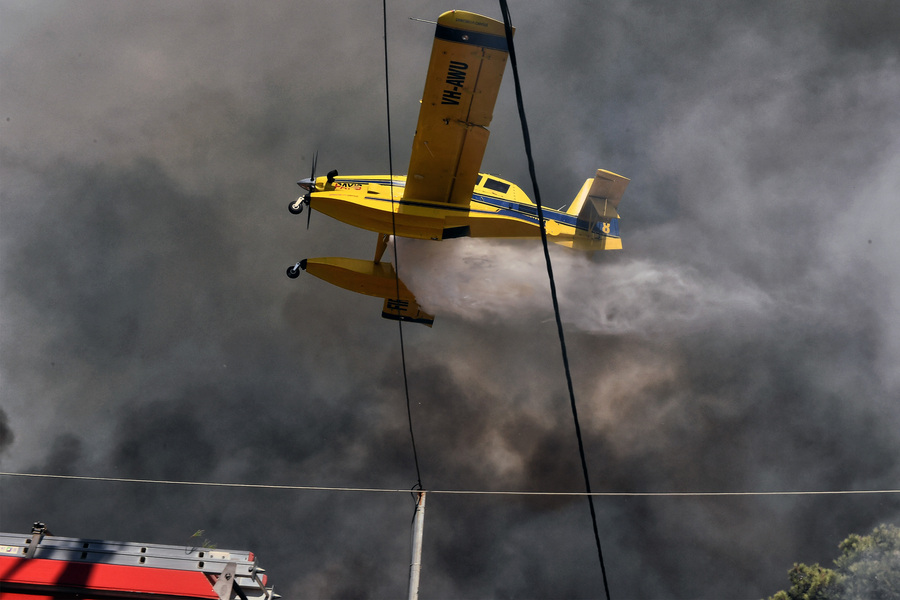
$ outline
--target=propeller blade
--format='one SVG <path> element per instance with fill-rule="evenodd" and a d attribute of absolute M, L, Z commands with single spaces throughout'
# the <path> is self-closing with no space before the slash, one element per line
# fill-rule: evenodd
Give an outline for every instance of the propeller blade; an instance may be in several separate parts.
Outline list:
<path fill-rule="evenodd" d="M 303 188 L 310 192 L 316 191 L 316 170 L 318 151 L 315 151 L 312 163 L 311 174 L 308 179 L 302 179 L 297 182 L 298 186 Z"/>
<path fill-rule="evenodd" d="M 315 150 L 312 162 L 311 174 L 309 179 L 302 179 L 296 183 L 309 192 L 304 196 L 300 198 L 289 206 L 289 210 L 294 214 L 300 214 L 303 209 L 303 204 L 306 204 L 308 208 L 307 223 L 307 229 L 309 229 L 311 215 L 310 198 L 310 194 L 316 191 L 316 171 L 318 152 L 319 151 Z M 334 177 L 338 171 L 333 171 L 329 173 L 329 183 L 333 182 Z"/>
<path fill-rule="evenodd" d="M 315 191 L 316 187 L 315 179 L 316 180 L 315 174 L 317 163 L 318 150 L 316 150 L 313 157 L 311 173 L 312 188 L 311 188 L 310 192 Z M 310 196 L 307 196 L 307 202 L 306 200 L 308 210 L 307 215 L 307 231 L 310 225 L 311 213 Z"/>

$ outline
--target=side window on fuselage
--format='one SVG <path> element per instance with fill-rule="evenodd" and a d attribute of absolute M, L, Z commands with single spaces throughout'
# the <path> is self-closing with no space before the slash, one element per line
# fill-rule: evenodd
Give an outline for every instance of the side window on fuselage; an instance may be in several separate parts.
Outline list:
<path fill-rule="evenodd" d="M 488 176 L 484 178 L 482 183 L 482 187 L 494 191 L 498 192 L 502 194 L 507 194 L 510 188 L 510 184 L 492 178 Z"/>

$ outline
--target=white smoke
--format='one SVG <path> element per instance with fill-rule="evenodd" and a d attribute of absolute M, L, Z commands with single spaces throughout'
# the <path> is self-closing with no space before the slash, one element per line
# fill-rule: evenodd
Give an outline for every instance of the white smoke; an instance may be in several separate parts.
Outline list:
<path fill-rule="evenodd" d="M 604 254 L 592 255 L 553 246 L 551 250 L 551 260 L 563 321 L 582 331 L 603 334 L 632 334 L 652 336 L 669 332 L 686 332 L 723 319 L 750 318 L 771 308 L 775 300 L 762 290 L 743 281 L 708 277 L 689 266 L 648 259 L 606 259 Z M 545 320 L 554 318 L 545 259 L 539 241 L 490 241 L 478 239 L 459 239 L 439 243 L 407 240 L 398 241 L 401 277 L 424 308 L 437 316 L 452 316 L 474 322 L 498 321 L 517 322 L 524 318 Z"/>

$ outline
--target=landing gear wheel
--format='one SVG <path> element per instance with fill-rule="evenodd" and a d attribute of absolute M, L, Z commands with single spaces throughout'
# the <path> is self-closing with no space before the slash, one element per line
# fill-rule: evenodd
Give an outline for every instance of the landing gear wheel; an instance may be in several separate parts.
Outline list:
<path fill-rule="evenodd" d="M 302 213 L 304 204 L 302 201 L 296 201 L 290 203 L 288 207 L 290 213 L 297 215 Z"/>
<path fill-rule="evenodd" d="M 292 279 L 295 279 L 299 277 L 300 271 L 299 265 L 293 265 L 288 267 L 286 271 L 287 276 Z"/>

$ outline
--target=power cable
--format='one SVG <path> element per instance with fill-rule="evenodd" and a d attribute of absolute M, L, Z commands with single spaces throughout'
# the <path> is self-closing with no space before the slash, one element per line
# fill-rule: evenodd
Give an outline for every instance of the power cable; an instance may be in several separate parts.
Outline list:
<path fill-rule="evenodd" d="M 507 0 L 500 0 L 500 6 L 504 21 L 509 57 L 514 79 L 518 111 L 522 128 L 528 165 L 535 197 L 541 237 L 550 286 L 565 373 L 586 490 L 589 504 L 593 530 L 606 598 L 610 600 L 610 595 L 607 576 L 598 529 L 583 441 L 579 423 L 572 379 L 568 359 L 556 288 L 549 251 L 541 199 L 536 176 L 529 133 L 524 108 L 513 39 L 513 33 Z"/>
<path fill-rule="evenodd" d="M 391 197 L 392 245 L 393 258 L 395 266 L 395 285 L 397 302 L 398 327 L 404 388 L 410 437 L 417 478 L 416 488 L 423 489 L 412 421 L 411 406 L 408 381 L 403 333 L 403 323 L 400 317 L 400 308 L 399 304 L 400 294 L 399 262 L 397 250 L 396 235 L 396 220 L 394 208 L 394 186 L 392 156 L 391 121 L 390 108 L 389 75 L 386 0 L 383 0 L 383 26 L 386 106 L 387 122 L 387 132 L 389 171 L 389 186 Z"/>
<path fill-rule="evenodd" d="M 223 482 L 212 482 L 89 476 L 38 473 L 0 472 L 0 476 L 39 479 L 50 479 L 91 482 L 167 485 L 180 486 L 301 491 L 356 492 L 377 493 L 409 493 L 410 489 L 321 486 L 312 486 Z M 705 492 L 591 492 L 590 496 L 603 497 L 760 497 L 789 496 L 840 496 L 863 495 L 900 495 L 900 489 L 873 489 L 871 490 L 805 490 L 759 491 Z M 429 494 L 464 495 L 522 496 L 542 496 L 575 497 L 588 496 L 587 492 L 559 492 L 503 490 L 429 490 Z"/>

